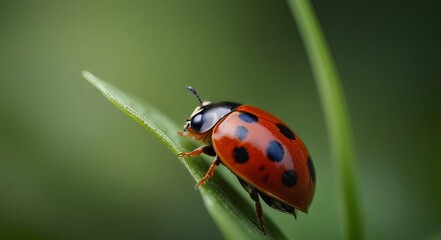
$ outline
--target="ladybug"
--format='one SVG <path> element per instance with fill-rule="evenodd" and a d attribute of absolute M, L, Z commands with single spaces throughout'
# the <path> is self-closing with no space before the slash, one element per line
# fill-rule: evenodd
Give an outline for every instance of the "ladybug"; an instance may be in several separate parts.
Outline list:
<path fill-rule="evenodd" d="M 202 154 L 213 156 L 214 160 L 203 178 L 195 185 L 196 189 L 212 177 L 217 166 L 221 163 L 237 176 L 240 183 L 255 203 L 256 214 L 261 231 L 265 232 L 260 198 L 271 207 L 283 212 L 293 214 L 296 219 L 296 209 L 306 213 L 314 196 L 316 178 L 315 169 L 307 148 L 297 135 L 282 121 L 271 114 L 256 107 L 232 102 L 202 102 L 199 96 L 193 87 L 189 86 L 187 88 L 197 99 L 199 104 L 186 122 L 183 132 L 179 132 L 179 135 L 202 141 L 205 145 L 197 148 L 190 152 L 182 152 L 177 156 L 184 157 L 193 157 Z"/>

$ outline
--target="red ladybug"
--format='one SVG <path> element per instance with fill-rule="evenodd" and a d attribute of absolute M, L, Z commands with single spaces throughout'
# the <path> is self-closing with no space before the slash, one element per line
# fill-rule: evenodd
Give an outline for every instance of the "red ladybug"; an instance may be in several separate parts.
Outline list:
<path fill-rule="evenodd" d="M 316 176 L 314 166 L 307 148 L 297 135 L 282 121 L 271 114 L 256 107 L 230 102 L 203 102 L 192 86 L 186 88 L 193 93 L 199 102 L 199 106 L 193 112 L 184 127 L 184 131 L 178 134 L 200 140 L 206 144 L 190 152 L 179 153 L 180 157 L 197 156 L 203 153 L 214 157 L 214 161 L 204 177 L 196 184 L 196 188 L 205 183 L 214 173 L 216 167 L 221 163 L 237 176 L 241 184 L 255 203 L 256 211 L 261 230 L 264 231 L 264 226 L 259 196 L 270 206 L 280 211 L 293 214 L 296 218 L 296 209 L 306 213 L 314 195 Z"/>

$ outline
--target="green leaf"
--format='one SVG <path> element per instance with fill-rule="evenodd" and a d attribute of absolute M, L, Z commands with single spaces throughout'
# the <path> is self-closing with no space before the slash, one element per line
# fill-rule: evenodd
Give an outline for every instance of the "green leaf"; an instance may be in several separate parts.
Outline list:
<path fill-rule="evenodd" d="M 227 239 L 287 239 L 267 215 L 264 220 L 266 225 L 267 235 L 265 235 L 259 230 L 254 208 L 250 206 L 252 199 L 245 199 L 225 180 L 216 173 L 212 179 L 198 189 L 201 195 L 206 207 L 223 235 Z M 96 88 L 112 103 L 122 111 L 144 127 L 164 144 L 175 155 L 185 150 L 193 150 L 196 146 L 194 142 L 188 139 L 178 136 L 176 132 L 180 129 L 163 114 L 149 104 L 135 101 L 134 98 L 108 83 L 99 79 L 89 72 L 84 71 L 82 76 L 86 79 Z M 208 168 L 208 164 L 203 158 L 199 157 L 189 159 L 177 157 L 197 182 L 205 175 Z M 193 186 L 189 186 L 189 192 L 193 190 Z"/>
<path fill-rule="evenodd" d="M 346 239 L 362 239 L 363 235 L 362 228 L 362 215 L 360 210 L 357 192 L 357 181 L 355 171 L 355 156 L 348 108 L 346 102 L 343 87 L 329 48 L 327 44 L 319 23 L 312 7 L 308 0 L 289 0 L 288 2 L 299 29 L 308 54 L 319 92 L 325 115 L 334 162 L 337 176 L 339 176 L 339 186 L 341 201 L 340 208 L 343 221 L 342 224 L 344 234 Z"/>

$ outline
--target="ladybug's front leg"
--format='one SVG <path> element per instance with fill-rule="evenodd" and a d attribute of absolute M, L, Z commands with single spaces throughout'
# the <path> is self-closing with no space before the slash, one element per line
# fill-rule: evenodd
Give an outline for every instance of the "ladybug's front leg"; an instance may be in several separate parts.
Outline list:
<path fill-rule="evenodd" d="M 215 169 L 221 162 L 219 158 L 214 150 L 213 146 L 209 145 L 205 145 L 207 146 L 202 146 L 197 148 L 190 152 L 183 152 L 179 154 L 178 153 L 178 157 L 189 157 L 189 156 L 193 157 L 198 156 L 203 153 L 204 153 L 210 156 L 215 156 L 215 158 L 213 162 L 203 178 L 195 185 L 195 189 L 202 185 L 210 178 L 213 176 Z"/>
<path fill-rule="evenodd" d="M 203 153 L 208 155 L 211 156 L 216 156 L 216 154 L 213 147 L 214 146 L 208 145 L 204 146 L 202 146 L 197 148 L 190 152 L 183 152 L 179 154 L 178 153 L 178 157 L 193 157 L 198 156 Z"/>

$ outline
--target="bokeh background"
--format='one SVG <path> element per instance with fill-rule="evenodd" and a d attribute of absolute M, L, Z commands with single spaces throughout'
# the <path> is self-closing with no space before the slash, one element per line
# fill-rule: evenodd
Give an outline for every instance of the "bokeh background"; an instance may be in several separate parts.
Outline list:
<path fill-rule="evenodd" d="M 109 82 L 151 103 L 181 126 L 197 103 L 183 87 L 192 84 L 204 99 L 235 101 L 252 104 L 268 110 L 288 122 L 307 144 L 314 158 L 318 179 L 317 191 L 309 215 L 301 214 L 297 220 L 266 207 L 263 212 L 271 216 L 291 239 L 338 239 L 342 236 L 337 206 L 339 198 L 322 111 L 308 60 L 294 21 L 285 1 L 0 1 L 0 239 L 222 239 L 221 235 L 204 207 L 198 192 L 193 190 L 194 181 L 177 158 L 145 130 L 114 107 L 81 77 L 80 70 L 88 70 Z M 357 172 L 366 236 L 370 239 L 435 239 L 441 237 L 441 166 L 440 141 L 441 103 L 441 17 L 437 1 L 337 1 L 315 0 L 314 5 L 339 68 L 351 113 L 358 159 Z M 219 169 L 219 173 L 234 179 L 226 169 Z"/>

